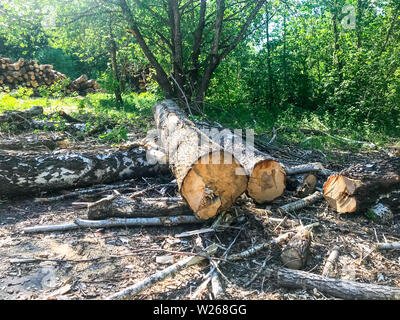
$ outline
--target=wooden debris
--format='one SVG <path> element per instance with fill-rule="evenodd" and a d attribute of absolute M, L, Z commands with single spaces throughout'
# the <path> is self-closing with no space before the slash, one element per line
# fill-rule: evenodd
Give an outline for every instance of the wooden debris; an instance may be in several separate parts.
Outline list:
<path fill-rule="evenodd" d="M 142 218 L 129 218 L 125 219 L 121 218 L 116 218 L 105 220 L 97 220 L 99 221 L 77 219 L 72 223 L 56 225 L 47 225 L 24 228 L 22 231 L 25 233 L 37 233 L 46 232 L 63 231 L 74 230 L 82 228 L 110 228 L 114 227 L 155 226 L 173 226 L 181 224 L 187 224 L 202 223 L 204 222 L 193 216 L 175 216 L 173 217 L 164 217 Z"/>
<path fill-rule="evenodd" d="M 205 253 L 201 253 L 197 256 L 189 257 L 180 261 L 161 271 L 139 282 L 134 285 L 127 288 L 110 296 L 106 297 L 106 300 L 118 300 L 131 298 L 143 290 L 156 283 L 179 271 L 183 269 L 199 263 L 206 259 L 210 256 L 215 254 L 218 248 L 215 244 L 213 244 L 205 249 Z"/>
<path fill-rule="evenodd" d="M 291 238 L 291 239 L 286 246 L 282 251 L 281 256 L 281 260 L 284 266 L 290 269 L 297 269 L 295 270 L 303 269 L 306 265 L 309 252 L 309 248 L 311 243 L 311 235 L 309 230 L 305 229 L 301 229 L 295 236 Z"/>
<path fill-rule="evenodd" d="M 286 189 L 289 191 L 294 191 L 296 196 L 303 198 L 315 192 L 318 180 L 316 176 L 314 174 L 308 173 L 306 174 L 299 175 L 293 176 L 288 176 L 286 179 Z"/>
<path fill-rule="evenodd" d="M 156 257 L 156 263 L 161 264 L 170 264 L 174 263 L 174 256 L 172 255 L 163 255 L 165 256 L 160 256 Z"/>
<path fill-rule="evenodd" d="M 319 226 L 319 222 L 316 222 L 306 226 L 300 226 L 295 229 L 296 232 L 290 231 L 279 236 L 278 237 L 266 242 L 257 245 L 239 253 L 228 256 L 227 259 L 229 261 L 235 261 L 245 259 L 266 248 L 274 244 L 279 244 L 282 242 L 287 240 L 301 230 L 312 230 L 312 228 Z"/>
<path fill-rule="evenodd" d="M 266 242 L 257 245 L 239 253 L 230 255 L 226 259 L 229 261 L 235 261 L 245 259 L 266 248 L 273 244 L 278 244 L 289 239 L 289 238 L 295 234 L 294 232 L 288 232 L 286 233 L 281 235 L 276 238 Z"/>
<path fill-rule="evenodd" d="M 283 215 L 289 214 L 288 213 L 296 211 L 306 207 L 322 199 L 323 199 L 323 195 L 318 191 L 315 192 L 315 193 L 309 196 L 299 200 L 292 203 L 287 204 L 278 208 L 277 211 Z"/>
<path fill-rule="evenodd" d="M 340 248 L 337 246 L 335 246 L 330 253 L 327 259 L 322 272 L 322 276 L 329 277 L 331 276 L 336 262 L 339 256 L 339 252 Z"/>

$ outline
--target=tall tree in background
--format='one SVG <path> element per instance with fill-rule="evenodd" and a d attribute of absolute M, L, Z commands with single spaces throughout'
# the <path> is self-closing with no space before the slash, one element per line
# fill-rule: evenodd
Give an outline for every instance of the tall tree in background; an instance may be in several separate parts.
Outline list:
<path fill-rule="evenodd" d="M 260 10 L 267 0 L 252 0 L 248 1 L 232 0 L 202 0 L 198 1 L 188 0 L 184 1 L 172 0 L 104 0 L 97 8 L 95 4 L 89 5 L 89 11 L 96 9 L 112 12 L 124 20 L 127 28 L 131 33 L 155 71 L 155 79 L 167 97 L 177 97 L 184 101 L 183 94 L 198 110 L 202 109 L 203 102 L 211 80 L 215 71 L 220 64 L 237 46 L 246 36 L 254 25 Z"/>

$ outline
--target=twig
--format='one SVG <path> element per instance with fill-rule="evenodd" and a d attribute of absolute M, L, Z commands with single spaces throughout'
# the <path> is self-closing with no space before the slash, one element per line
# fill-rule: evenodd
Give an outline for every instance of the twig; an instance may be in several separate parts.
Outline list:
<path fill-rule="evenodd" d="M 108 228 L 117 227 L 140 226 L 172 226 L 182 224 L 200 223 L 204 223 L 204 221 L 200 220 L 193 216 L 175 216 L 173 217 L 165 217 L 143 218 L 114 218 L 105 220 L 101 220 L 97 221 L 91 220 L 76 219 L 73 223 L 57 225 L 50 225 L 29 227 L 22 230 L 23 232 L 28 233 L 35 233 L 46 232 L 61 231 L 74 230 L 82 228 Z"/>
<path fill-rule="evenodd" d="M 251 286 L 249 285 L 254 282 L 257 277 L 260 276 L 264 269 L 265 269 L 267 262 L 271 260 L 272 258 L 269 256 L 265 258 L 262 265 L 261 265 L 259 269 L 249 281 L 244 284 L 244 288 L 245 287 Z"/>
<path fill-rule="evenodd" d="M 137 294 L 146 288 L 155 283 L 160 281 L 173 274 L 183 269 L 188 267 L 199 263 L 204 260 L 209 256 L 215 254 L 217 250 L 217 246 L 214 244 L 205 249 L 204 256 L 189 257 L 180 261 L 157 273 L 139 282 L 134 285 L 127 288 L 110 296 L 106 297 L 106 300 L 116 300 L 125 299 L 133 296 Z"/>
<path fill-rule="evenodd" d="M 159 187 L 172 186 L 176 185 L 176 183 L 170 182 L 170 183 L 158 185 L 151 186 L 147 188 L 140 191 L 134 193 L 129 196 L 131 198 L 133 198 L 143 194 L 147 192 L 155 189 Z"/>
<path fill-rule="evenodd" d="M 217 263 L 213 265 L 213 266 L 205 277 L 204 276 L 205 279 L 195 291 L 192 295 L 190 299 L 196 299 L 202 292 L 207 286 L 212 279 L 213 274 L 215 273 L 218 267 L 218 265 L 221 261 Z M 243 229 L 243 227 L 242 227 L 237 234 L 233 240 L 225 251 L 222 257 L 222 259 L 224 259 L 228 256 L 229 252 L 236 241 L 240 234 Z M 215 229 L 217 226 L 217 224 L 212 226 L 214 226 Z"/>
<path fill-rule="evenodd" d="M 227 259 L 229 261 L 235 261 L 239 260 L 244 259 L 264 249 L 273 244 L 278 244 L 283 241 L 287 240 L 287 239 L 295 234 L 294 232 L 288 232 L 286 233 L 281 235 L 267 242 L 262 243 L 239 253 L 228 256 Z"/>

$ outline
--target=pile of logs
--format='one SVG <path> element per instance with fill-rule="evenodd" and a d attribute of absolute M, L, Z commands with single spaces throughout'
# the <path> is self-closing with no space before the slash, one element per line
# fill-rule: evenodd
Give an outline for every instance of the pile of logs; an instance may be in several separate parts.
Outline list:
<path fill-rule="evenodd" d="M 67 79 L 67 76 L 53 69 L 53 65 L 47 64 L 39 65 L 37 61 L 20 59 L 16 62 L 14 62 L 10 59 L 0 57 L 0 92 L 7 88 L 11 90 L 19 87 L 32 88 L 36 91 L 41 86 L 49 87 L 55 83 Z M 89 80 L 87 76 L 84 75 L 73 81 L 65 88 L 65 93 L 69 94 L 73 92 L 77 92 L 82 95 L 95 92 L 99 87 L 95 80 Z"/>

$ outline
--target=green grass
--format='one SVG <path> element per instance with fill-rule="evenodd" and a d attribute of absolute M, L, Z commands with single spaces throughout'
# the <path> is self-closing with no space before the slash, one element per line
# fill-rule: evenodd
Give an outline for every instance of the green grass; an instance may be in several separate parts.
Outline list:
<path fill-rule="evenodd" d="M 374 130 L 369 130 L 367 125 L 352 126 L 334 121 L 332 116 L 288 107 L 283 109 L 273 108 L 269 110 L 261 107 L 237 104 L 233 106 L 218 107 L 214 104 L 208 104 L 204 115 L 230 128 L 253 129 L 256 134 L 272 136 L 273 127 L 278 130 L 277 144 L 294 143 L 305 149 L 314 150 L 320 150 L 328 155 L 335 150 L 355 151 L 368 150 L 368 147 L 324 135 L 308 134 L 301 132 L 298 128 L 313 129 L 328 132 L 333 136 L 368 142 L 380 147 L 387 145 L 400 145 L 400 139 L 396 137 L 390 137 L 381 132 Z M 127 94 L 123 97 L 124 102 L 122 106 L 118 106 L 113 96 L 105 93 L 92 94 L 85 97 L 43 98 L 33 98 L 21 91 L 9 94 L 5 93 L 0 93 L 0 113 L 9 110 L 23 110 L 39 105 L 45 107 L 45 114 L 54 114 L 43 118 L 49 121 L 64 121 L 54 113 L 58 110 L 63 110 L 83 123 L 92 128 L 79 138 L 83 139 L 87 136 L 96 137 L 101 140 L 119 143 L 126 140 L 128 132 L 133 132 L 145 134 L 153 125 L 152 107 L 160 98 L 153 93 Z M 0 130 L 10 131 L 14 128 L 2 126 Z M 60 125 L 60 131 L 64 127 Z"/>
<path fill-rule="evenodd" d="M 112 95 L 102 93 L 92 94 L 85 97 L 43 98 L 33 98 L 28 96 L 18 97 L 14 94 L 0 93 L 0 113 L 11 110 L 25 110 L 35 106 L 42 106 L 44 109 L 44 116 L 42 120 L 61 122 L 58 128 L 60 131 L 64 130 L 63 124 L 65 121 L 55 112 L 62 110 L 86 125 L 89 129 L 83 133 L 75 133 L 81 140 L 88 136 L 95 137 L 101 140 L 118 143 L 128 140 L 128 132 L 133 132 L 145 134 L 152 126 L 152 107 L 157 100 L 156 96 L 150 93 L 146 93 L 138 94 L 134 93 L 124 96 L 124 104 L 118 108 Z M 18 133 L 18 129 L 11 124 L 1 124 L 0 131 Z"/>

